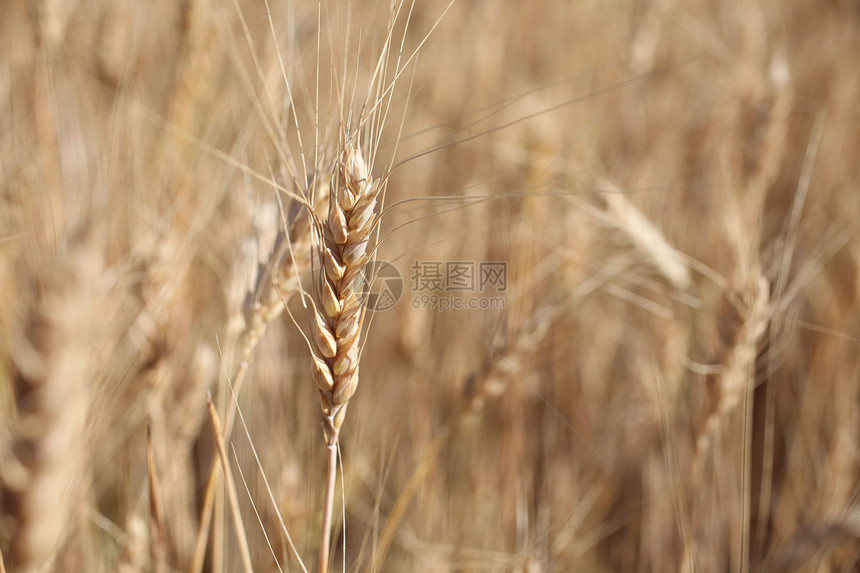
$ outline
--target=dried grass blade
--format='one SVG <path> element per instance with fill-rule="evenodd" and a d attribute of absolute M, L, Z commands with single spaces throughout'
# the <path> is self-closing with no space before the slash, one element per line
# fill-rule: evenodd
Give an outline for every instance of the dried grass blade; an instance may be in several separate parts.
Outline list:
<path fill-rule="evenodd" d="M 147 423 L 147 463 L 149 478 L 150 533 L 150 554 L 154 573 L 164 573 L 167 569 L 167 547 L 162 505 L 161 488 L 155 464 L 153 448 L 151 427 Z"/>
<path fill-rule="evenodd" d="M 242 519 L 235 487 L 222 435 L 222 425 L 210 397 L 207 396 L 208 407 L 217 447 L 225 479 L 225 487 L 229 502 L 243 566 L 245 573 L 252 573 L 253 569 L 246 535 Z"/>

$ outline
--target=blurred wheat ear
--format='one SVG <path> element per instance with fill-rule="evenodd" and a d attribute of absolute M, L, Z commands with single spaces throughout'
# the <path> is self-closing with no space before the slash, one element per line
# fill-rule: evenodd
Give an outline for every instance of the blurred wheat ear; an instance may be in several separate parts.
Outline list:
<path fill-rule="evenodd" d="M 79 500 L 79 482 L 85 467 L 86 428 L 90 401 L 90 380 L 96 364 L 89 350 L 90 337 L 95 333 L 94 283 L 101 271 L 103 263 L 98 233 L 88 230 L 70 237 L 60 252 L 39 262 L 31 280 L 33 298 L 13 343 L 13 379 L 17 416 L 11 447 L 12 458 L 0 476 L 0 521 L 8 526 L 10 539 L 9 566 L 12 571 L 31 572 L 51 570 L 55 559 L 67 538 L 76 529 L 72 523 Z"/>

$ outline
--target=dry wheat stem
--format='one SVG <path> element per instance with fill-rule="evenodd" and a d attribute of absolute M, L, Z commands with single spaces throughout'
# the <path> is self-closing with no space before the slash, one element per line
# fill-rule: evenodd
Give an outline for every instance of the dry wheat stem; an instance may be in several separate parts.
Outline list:
<path fill-rule="evenodd" d="M 302 570 L 307 573 L 307 570 L 304 564 L 292 538 L 287 528 L 282 515 L 278 507 L 271 485 L 263 468 L 257 448 L 255 446 L 245 419 L 240 408 L 236 407 L 236 411 L 249 444 L 257 467 L 260 471 L 260 477 L 261 477 L 279 524 L 286 539 Z M 249 500 L 256 513 L 257 512 L 256 505 L 245 483 L 246 492 L 249 496 Z M 233 387 L 230 387 L 232 401 L 237 402 L 237 397 Z M 235 447 L 231 444 L 235 460 L 238 464 L 238 458 L 236 454 Z M 243 481 L 245 481 L 244 475 L 240 467 L 236 466 Z M 264 537 L 268 540 L 268 536 L 264 530 Z M 258 519 L 261 518 L 257 513 Z"/>
<path fill-rule="evenodd" d="M 324 498 L 324 506 L 320 548 L 319 565 L 319 573 L 327 573 L 330 552 L 332 513 L 336 484 L 337 443 L 327 445 L 328 459 L 326 483 Z"/>
<path fill-rule="evenodd" d="M 167 565 L 167 546 L 162 506 L 161 488 L 156 469 L 153 449 L 151 428 L 147 423 L 147 463 L 149 478 L 150 529 L 150 556 L 154 573 L 160 573 L 166 571 Z"/>
<path fill-rule="evenodd" d="M 291 536 L 287 528 L 282 515 L 278 507 L 275 495 L 262 465 L 257 449 L 254 445 L 252 438 L 241 409 L 236 409 L 246 437 L 249 443 L 258 469 L 269 498 L 282 531 L 288 543 L 290 548 L 298 561 L 303 572 L 308 573 L 306 568 Z M 245 483 L 246 492 L 256 513 L 257 511 L 256 505 Z M 237 464 L 237 468 L 244 483 L 245 481 L 241 467 Z M 233 450 L 234 458 L 238 464 L 239 460 L 236 454 L 235 447 L 231 444 Z M 269 543 L 268 536 L 264 530 L 264 536 Z M 234 401 L 236 398 L 235 393 L 231 393 Z M 258 521 L 260 518 L 259 513 L 257 513 Z M 275 559 L 277 563 L 277 557 Z"/>
<path fill-rule="evenodd" d="M 253 569 L 248 544 L 235 487 L 224 442 L 222 438 L 223 431 L 221 423 L 210 397 L 207 398 L 210 416 L 218 452 L 225 478 L 225 488 L 229 502 L 243 566 L 246 573 L 252 573 Z"/>
<path fill-rule="evenodd" d="M 277 554 L 274 549 L 271 539 L 266 531 L 264 522 L 249 487 L 234 445 L 230 444 L 234 460 L 247 497 L 254 511 L 259 526 L 262 532 L 265 541 L 279 571 L 283 573 L 283 570 L 280 565 Z M 274 505 L 274 499 L 271 495 L 270 498 Z M 283 523 L 282 519 L 279 520 Z"/>

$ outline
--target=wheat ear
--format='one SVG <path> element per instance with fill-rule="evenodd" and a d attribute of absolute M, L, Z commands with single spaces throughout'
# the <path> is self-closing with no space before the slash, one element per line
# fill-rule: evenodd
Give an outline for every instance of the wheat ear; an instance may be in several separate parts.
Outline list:
<path fill-rule="evenodd" d="M 458 416 L 464 418 L 481 413 L 487 403 L 501 396 L 511 382 L 521 378 L 527 367 L 527 361 L 534 353 L 536 349 L 546 336 L 552 323 L 559 316 L 559 305 L 551 304 L 533 313 L 534 315 L 506 337 L 501 344 L 493 349 L 482 365 L 467 377 L 463 386 L 463 399 Z"/>
<path fill-rule="evenodd" d="M 59 551 L 72 530 L 70 525 L 78 509 L 79 481 L 84 469 L 87 413 L 89 408 L 90 378 L 93 372 L 92 346 L 97 324 L 94 319 L 95 284 L 103 264 L 98 232 L 88 231 L 72 237 L 64 251 L 44 263 L 34 282 L 35 300 L 13 345 L 13 379 L 18 420 L 16 426 L 10 463 L 0 469 L 0 521 L 10 529 L 8 563 L 11 571 L 30 572 L 50 570 Z"/>
<path fill-rule="evenodd" d="M 360 334 L 364 316 L 363 295 L 364 273 L 368 258 L 367 247 L 378 216 L 375 209 L 380 189 L 379 181 L 371 181 L 366 164 L 358 147 L 348 147 L 332 178 L 327 219 L 316 225 L 320 260 L 317 266 L 317 285 L 311 317 L 313 377 L 320 393 L 322 410 L 325 418 L 326 441 L 329 457 L 320 550 L 320 571 L 325 573 L 328 564 L 332 510 L 336 476 L 337 444 L 349 400 L 356 391 L 359 379 Z"/>
<path fill-rule="evenodd" d="M 769 294 L 770 283 L 760 275 L 750 295 L 751 299 L 740 322 L 736 327 L 734 344 L 730 347 L 724 360 L 722 372 L 714 381 L 711 390 L 714 395 L 711 408 L 706 418 L 701 432 L 697 439 L 693 470 L 694 480 L 700 478 L 704 461 L 710 450 L 712 443 L 722 424 L 735 409 L 745 394 L 754 390 L 755 364 L 758 344 L 764 335 L 768 326 L 771 309 Z"/>

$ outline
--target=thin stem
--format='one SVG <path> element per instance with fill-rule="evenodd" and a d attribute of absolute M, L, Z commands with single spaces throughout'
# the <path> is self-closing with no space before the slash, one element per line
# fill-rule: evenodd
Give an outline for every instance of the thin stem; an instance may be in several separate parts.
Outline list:
<path fill-rule="evenodd" d="M 239 505 L 238 498 L 233 480 L 225 445 L 222 435 L 224 431 L 214 406 L 211 401 L 211 397 L 207 396 L 209 411 L 217 448 L 223 471 L 226 491 L 233 519 L 235 533 L 239 545 L 240 555 L 245 573 L 253 573 L 253 568 L 249 548 Z"/>
<path fill-rule="evenodd" d="M 323 515 L 321 537 L 319 567 L 319 573 L 327 573 L 328 569 L 331 535 L 331 527 L 333 511 L 333 505 L 336 483 L 337 462 L 338 430 L 334 428 L 334 424 L 330 424 L 328 429 L 329 437 L 327 446 L 328 450 L 328 463 L 326 487 L 324 501 Z"/>
<path fill-rule="evenodd" d="M 191 573 L 200 573 L 204 566 L 207 544 L 212 521 L 212 514 L 221 466 L 217 458 L 212 460 L 203 505 L 200 514 L 200 523 L 193 556 Z M 243 384 L 253 351 L 261 337 L 257 336 L 249 336 L 245 342 L 240 363 L 233 380 L 233 394 L 237 396 Z M 227 408 L 226 421 L 221 438 L 224 442 L 228 442 L 231 436 L 237 405 L 236 400 L 231 397 Z"/>

